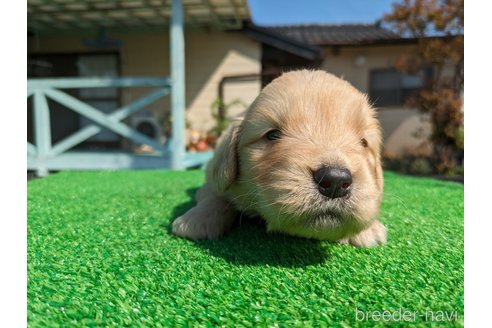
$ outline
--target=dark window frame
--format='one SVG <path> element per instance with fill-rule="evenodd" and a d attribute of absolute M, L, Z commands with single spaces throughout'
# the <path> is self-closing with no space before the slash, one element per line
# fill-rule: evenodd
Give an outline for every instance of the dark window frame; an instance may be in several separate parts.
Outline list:
<path fill-rule="evenodd" d="M 421 91 L 424 86 L 426 77 L 427 79 L 432 72 L 432 70 L 424 69 L 415 74 L 409 74 L 399 71 L 395 68 L 389 67 L 377 68 L 369 70 L 369 97 L 372 103 L 377 107 L 401 107 L 406 105 L 406 101 L 412 96 Z M 391 87 L 386 87 L 376 86 L 376 79 L 380 78 L 384 79 L 383 74 L 387 74 L 389 79 L 393 78 L 395 82 Z M 406 86 L 404 79 L 415 79 L 418 79 L 418 86 Z M 412 81 L 415 85 L 416 80 Z"/>
<path fill-rule="evenodd" d="M 67 74 L 42 74 L 38 75 L 34 70 L 35 68 L 30 65 L 37 61 L 41 61 L 45 58 L 51 62 L 66 58 L 73 61 L 82 56 L 100 56 L 108 55 L 113 56 L 116 60 L 116 69 L 118 78 L 122 73 L 122 64 L 121 53 L 117 50 L 106 50 L 102 51 L 94 51 L 56 52 L 33 52 L 28 54 L 28 59 L 27 63 L 28 67 L 28 78 L 49 78 L 72 77 L 81 77 L 74 72 Z M 73 148 L 76 149 L 82 149 L 95 147 L 98 148 L 120 149 L 124 138 L 118 135 L 118 141 L 98 141 L 86 140 Z M 80 97 L 79 93 L 80 89 L 69 89 L 64 91 L 73 96 L 84 101 L 98 100 L 102 101 L 107 100 L 116 100 L 118 108 L 122 105 L 122 97 L 123 93 L 121 88 L 117 88 L 117 95 L 109 99 L 101 98 Z M 58 137 L 52 132 L 52 137 L 54 144 L 80 129 L 80 115 L 72 113 L 72 120 L 71 124 L 73 127 L 70 132 L 64 133 Z M 34 133 L 32 107 L 32 100 L 28 98 L 28 131 L 27 140 L 34 143 Z M 52 129 L 55 124 L 54 119 L 55 113 L 51 113 L 51 123 Z M 48 103 L 53 103 L 49 98 Z M 71 112 L 67 108 L 66 111 Z"/>

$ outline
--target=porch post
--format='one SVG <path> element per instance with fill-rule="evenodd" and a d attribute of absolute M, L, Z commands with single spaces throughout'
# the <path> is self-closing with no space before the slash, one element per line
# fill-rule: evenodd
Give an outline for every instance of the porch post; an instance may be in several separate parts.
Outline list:
<path fill-rule="evenodd" d="M 34 93 L 34 107 L 35 141 L 37 149 L 37 175 L 42 177 L 48 175 L 48 170 L 45 161 L 51 149 L 51 139 L 50 116 L 47 100 L 42 90 L 36 89 Z"/>
<path fill-rule="evenodd" d="M 182 0 L 172 0 L 172 8 L 170 28 L 170 66 L 172 83 L 171 102 L 172 135 L 171 156 L 171 169 L 184 169 L 185 145 L 185 56 L 183 10 Z"/>

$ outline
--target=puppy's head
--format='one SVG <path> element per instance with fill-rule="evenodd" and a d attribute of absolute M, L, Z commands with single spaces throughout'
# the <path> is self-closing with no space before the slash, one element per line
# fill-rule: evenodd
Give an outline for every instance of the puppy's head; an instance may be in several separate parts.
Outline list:
<path fill-rule="evenodd" d="M 242 122 L 231 129 L 220 145 L 216 155 L 209 166 L 209 177 L 219 190 L 228 193 L 239 208 L 260 214 L 266 221 L 269 229 L 306 237 L 330 240 L 336 240 L 364 229 L 377 217 L 382 196 L 383 182 L 380 160 L 381 134 L 380 127 L 373 108 L 369 104 L 367 98 L 348 83 L 326 72 L 304 70 L 287 73 L 276 79 L 263 90 L 251 106 Z"/>

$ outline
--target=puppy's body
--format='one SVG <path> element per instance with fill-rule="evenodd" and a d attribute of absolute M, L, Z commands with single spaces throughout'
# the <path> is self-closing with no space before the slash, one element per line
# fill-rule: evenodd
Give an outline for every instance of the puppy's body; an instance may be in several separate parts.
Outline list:
<path fill-rule="evenodd" d="M 326 72 L 302 70 L 284 74 L 268 85 L 251 105 L 242 121 L 235 122 L 219 143 L 214 157 L 207 166 L 207 181 L 197 194 L 197 205 L 173 222 L 173 232 L 178 235 L 193 239 L 217 238 L 229 231 L 238 216 L 238 211 L 246 215 L 259 215 L 266 221 L 268 230 L 282 232 L 297 236 L 348 243 L 358 246 L 372 246 L 386 242 L 386 229 L 377 219 L 382 196 L 383 180 L 380 159 L 381 133 L 374 111 L 368 103 L 367 98 L 348 83 Z"/>

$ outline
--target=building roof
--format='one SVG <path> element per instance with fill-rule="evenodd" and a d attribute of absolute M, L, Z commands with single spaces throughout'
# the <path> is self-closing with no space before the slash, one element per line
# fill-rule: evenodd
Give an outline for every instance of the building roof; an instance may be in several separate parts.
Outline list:
<path fill-rule="evenodd" d="M 321 57 L 321 49 L 315 45 L 311 45 L 306 42 L 300 41 L 288 36 L 272 31 L 268 28 L 258 26 L 248 23 L 246 23 L 243 28 L 243 32 L 259 42 L 263 43 L 293 54 L 310 60 L 314 60 Z"/>
<path fill-rule="evenodd" d="M 345 24 L 343 25 L 302 25 L 261 27 L 265 30 L 306 44 L 318 46 L 339 45 L 358 45 L 365 44 L 388 43 L 404 40 L 401 36 L 387 29 L 381 27 L 377 24 L 370 25 L 356 24 Z"/>
<path fill-rule="evenodd" d="M 105 29 L 114 31 L 143 30 L 161 29 L 169 25 L 172 0 L 35 0 L 27 0 L 27 11 L 28 31 L 32 33 L 45 34 L 65 34 Z M 240 29 L 244 20 L 250 19 L 250 15 L 247 0 L 182 0 L 184 11 L 185 24 L 189 27 L 220 29 Z"/>

